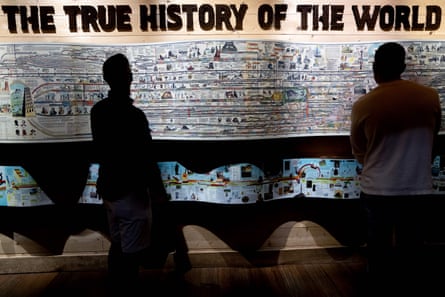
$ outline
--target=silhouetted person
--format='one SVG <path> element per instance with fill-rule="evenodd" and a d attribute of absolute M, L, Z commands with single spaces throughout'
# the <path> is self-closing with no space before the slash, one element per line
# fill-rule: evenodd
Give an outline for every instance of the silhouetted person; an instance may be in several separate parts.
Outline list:
<path fill-rule="evenodd" d="M 439 95 L 435 89 L 400 78 L 405 69 L 405 49 L 399 43 L 389 42 L 380 46 L 375 53 L 373 68 L 374 78 L 378 86 L 357 100 L 352 107 L 350 139 L 354 156 L 363 166 L 360 182 L 362 192 L 360 197 L 367 215 L 368 227 L 367 249 L 368 255 L 368 269 L 372 287 L 376 290 L 376 296 L 391 295 L 395 293 L 405 296 L 400 290 L 407 288 L 411 293 L 422 277 L 423 271 L 417 270 L 423 246 L 423 236 L 418 228 L 424 215 L 425 203 L 433 192 L 432 166 L 434 142 L 441 125 L 441 109 Z M 395 288 L 395 292 L 388 291 L 398 278 L 405 282 Z M 411 283 L 409 277 L 414 277 Z"/>
<path fill-rule="evenodd" d="M 148 121 L 143 111 L 133 105 L 133 101 L 130 97 L 130 88 L 132 81 L 132 72 L 127 57 L 119 53 L 108 58 L 103 65 L 103 77 L 110 87 L 108 97 L 96 103 L 91 110 L 91 126 L 95 156 L 99 165 L 99 170 L 97 184 L 97 192 L 103 200 L 103 204 L 106 209 L 108 218 L 111 244 L 108 257 L 108 266 L 109 282 L 114 290 L 125 289 L 132 289 L 138 280 L 139 268 L 150 249 L 152 229 L 152 216 L 150 187 L 155 183 L 160 182 L 157 165 L 153 158 L 152 139 Z"/>

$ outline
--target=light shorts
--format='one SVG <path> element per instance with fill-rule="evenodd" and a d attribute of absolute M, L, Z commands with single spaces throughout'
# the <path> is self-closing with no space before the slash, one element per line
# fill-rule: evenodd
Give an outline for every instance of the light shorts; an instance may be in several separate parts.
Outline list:
<path fill-rule="evenodd" d="M 125 253 L 136 253 L 150 246 L 152 219 L 152 212 L 149 193 L 145 191 L 141 193 L 129 193 L 121 198 L 114 201 L 102 200 L 107 211 L 107 212 L 111 241 L 118 244 L 120 241 L 122 252 Z"/>

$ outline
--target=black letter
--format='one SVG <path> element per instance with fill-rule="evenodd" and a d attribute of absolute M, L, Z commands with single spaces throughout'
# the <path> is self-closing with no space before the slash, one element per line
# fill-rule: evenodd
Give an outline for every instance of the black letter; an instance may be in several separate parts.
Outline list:
<path fill-rule="evenodd" d="M 420 23 L 420 24 L 418 23 L 419 15 L 419 7 L 420 6 L 416 5 L 412 7 L 412 30 L 415 31 L 423 31 L 424 28 L 424 24 Z"/>
<path fill-rule="evenodd" d="M 80 12 L 80 8 L 77 6 L 64 6 L 63 8 L 65 12 L 66 15 L 68 15 L 69 23 L 69 28 L 70 32 L 77 32 L 77 24 L 76 17 Z"/>
<path fill-rule="evenodd" d="M 2 9 L 5 14 L 7 14 L 8 25 L 8 29 L 10 33 L 17 33 L 17 26 L 15 16 L 18 12 L 18 6 L 2 6 Z"/>
<path fill-rule="evenodd" d="M 298 5 L 296 9 L 296 11 L 301 13 L 301 29 L 303 30 L 307 30 L 308 28 L 308 15 L 311 11 L 312 10 L 312 6 L 308 5 Z"/>
<path fill-rule="evenodd" d="M 430 31 L 439 29 L 440 28 L 441 20 L 441 7 L 439 6 L 434 6 L 427 6 L 426 17 L 426 25 L 425 29 Z M 433 14 L 437 15 L 436 16 L 435 22 L 433 22 Z"/>
<path fill-rule="evenodd" d="M 332 11 L 331 18 L 331 30 L 333 30 L 342 31 L 344 27 L 344 23 L 340 23 L 339 21 L 341 21 L 343 17 L 344 7 L 344 6 L 337 5 L 333 5 L 331 8 L 331 13 Z"/>
<path fill-rule="evenodd" d="M 383 7 L 382 8 L 380 14 L 380 18 L 379 23 L 382 30 L 387 31 L 391 30 L 394 24 L 394 20 L 395 16 L 394 9 L 392 6 L 386 5 Z M 386 14 L 387 16 L 387 17 L 385 16 Z"/>
<path fill-rule="evenodd" d="M 230 22 L 231 12 L 230 8 L 226 5 L 217 5 L 219 4 L 215 5 L 216 13 L 216 14 L 218 18 L 216 21 L 216 30 L 222 30 L 222 23 L 225 23 L 227 30 L 232 31 L 233 31 L 233 28 Z"/>
<path fill-rule="evenodd" d="M 40 32 L 39 27 L 39 23 L 38 14 L 39 16 L 38 7 L 36 6 L 30 6 L 31 14 L 28 18 L 27 14 L 27 10 L 26 6 L 20 6 L 21 26 L 23 32 L 27 33 L 29 32 L 27 24 L 28 22 L 31 23 L 31 26 L 34 33 L 36 33 Z"/>
<path fill-rule="evenodd" d="M 108 6 L 108 8 L 107 9 L 103 6 L 98 6 L 98 13 L 99 23 L 101 27 L 105 32 L 109 32 L 113 31 L 116 27 L 116 21 L 115 17 L 116 13 L 114 6 Z M 108 22 L 107 19 L 107 12 L 108 10 Z"/>
<path fill-rule="evenodd" d="M 215 25 L 215 14 L 211 5 L 207 4 L 203 4 L 199 9 L 199 21 L 200 27 L 204 30 L 211 30 Z M 221 30 L 221 24 L 218 29 Z"/>
<path fill-rule="evenodd" d="M 126 5 L 118 5 L 116 9 L 117 13 L 117 25 L 118 31 L 131 32 L 132 30 L 131 22 L 129 14 L 131 14 L 132 11 L 130 6 Z"/>
<path fill-rule="evenodd" d="M 159 4 L 159 27 L 161 30 L 162 31 L 166 31 L 167 27 L 166 14 L 166 5 Z"/>
<path fill-rule="evenodd" d="M 43 33 L 56 33 L 56 28 L 55 28 L 53 16 L 51 14 L 55 14 L 54 7 L 50 6 L 43 6 L 41 7 L 40 8 L 40 16 L 41 28 Z"/>
<path fill-rule="evenodd" d="M 248 7 L 246 4 L 242 4 L 240 7 L 239 11 L 238 12 L 235 5 L 230 5 L 231 8 L 235 16 L 236 20 L 235 30 L 243 30 L 243 20 L 247 11 Z"/>
<path fill-rule="evenodd" d="M 396 21 L 395 26 L 395 30 L 399 30 L 401 29 L 401 25 L 403 22 L 403 26 L 405 30 L 409 30 L 410 28 L 410 23 L 409 19 L 410 13 L 410 9 L 409 7 L 404 5 L 399 5 L 401 6 L 396 6 L 396 15 L 395 19 Z"/>
<path fill-rule="evenodd" d="M 193 25 L 193 12 L 196 12 L 197 10 L 197 5 L 182 5 L 182 9 L 186 14 L 186 25 L 187 31 L 192 31 L 194 30 Z"/>
<path fill-rule="evenodd" d="M 368 29 L 372 31 L 375 27 L 376 21 L 379 14 L 380 7 L 379 5 L 375 6 L 375 9 L 371 17 L 369 13 L 370 9 L 370 5 L 366 5 L 362 6 L 363 10 L 363 14 L 362 17 L 360 17 L 357 6 L 353 4 L 352 8 L 356 24 L 359 31 L 363 31 L 364 30 L 364 26 L 367 25 Z"/>
<path fill-rule="evenodd" d="M 260 6 L 258 10 L 258 22 L 261 28 L 265 30 L 267 30 L 271 29 L 273 22 L 273 10 L 271 6 L 267 4 L 264 4 Z"/>
<path fill-rule="evenodd" d="M 276 4 L 275 7 L 275 21 L 274 28 L 278 30 L 281 28 L 281 21 L 285 20 L 286 18 L 287 4 Z"/>
<path fill-rule="evenodd" d="M 158 27 L 157 26 L 157 18 L 156 14 L 157 6 L 155 5 L 150 5 L 150 15 L 148 15 L 148 11 L 147 6 L 141 5 L 140 6 L 140 27 L 142 31 L 147 31 L 148 29 L 147 23 L 150 22 L 151 26 L 150 27 L 152 31 L 157 31 Z"/>
<path fill-rule="evenodd" d="M 96 9 L 92 6 L 81 6 L 82 26 L 83 32 L 88 32 L 90 31 L 89 27 L 90 23 L 92 27 L 95 32 L 100 32 L 100 30 L 97 24 L 97 13 Z"/>
<path fill-rule="evenodd" d="M 182 19 L 180 16 L 180 5 L 174 4 L 170 5 L 169 5 L 167 9 L 167 14 L 169 18 L 172 22 L 169 21 L 168 24 L 168 29 L 171 30 L 180 30 L 182 27 L 183 26 Z"/>

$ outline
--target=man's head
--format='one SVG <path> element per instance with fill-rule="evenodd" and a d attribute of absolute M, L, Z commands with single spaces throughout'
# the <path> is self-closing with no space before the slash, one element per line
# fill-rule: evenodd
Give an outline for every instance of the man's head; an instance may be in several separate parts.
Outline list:
<path fill-rule="evenodd" d="M 391 42 L 387 42 L 380 46 L 375 53 L 373 66 L 374 76 L 377 83 L 400 79 L 401 75 L 405 70 L 406 65 L 405 62 L 405 49 L 399 43 Z"/>
<path fill-rule="evenodd" d="M 126 56 L 120 53 L 119 53 L 110 57 L 104 62 L 102 70 L 103 70 L 103 78 L 109 85 L 112 90 L 124 90 L 129 92 L 132 79 L 132 73 L 129 62 Z"/>

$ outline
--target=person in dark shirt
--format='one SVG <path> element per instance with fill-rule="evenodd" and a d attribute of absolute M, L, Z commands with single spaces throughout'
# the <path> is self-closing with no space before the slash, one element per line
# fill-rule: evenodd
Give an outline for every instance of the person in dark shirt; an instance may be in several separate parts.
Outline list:
<path fill-rule="evenodd" d="M 108 265 L 109 283 L 116 288 L 133 288 L 139 277 L 139 269 L 151 245 L 152 222 L 151 193 L 149 189 L 154 183 L 160 180 L 157 164 L 153 158 L 152 138 L 148 120 L 142 110 L 133 105 L 133 101 L 130 97 L 130 87 L 133 79 L 129 61 L 125 55 L 118 53 L 108 58 L 103 65 L 103 77 L 110 87 L 108 97 L 94 104 L 90 115 L 94 152 L 99 168 L 97 183 L 97 192 L 103 200 L 103 204 L 107 212 L 111 244 L 108 256 Z"/>

